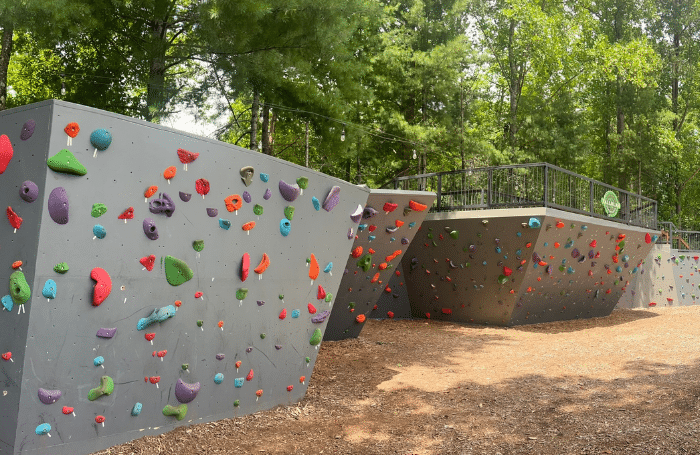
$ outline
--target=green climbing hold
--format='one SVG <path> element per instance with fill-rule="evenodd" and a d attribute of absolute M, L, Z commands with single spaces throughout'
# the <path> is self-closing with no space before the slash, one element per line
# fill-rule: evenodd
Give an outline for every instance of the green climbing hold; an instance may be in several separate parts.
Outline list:
<path fill-rule="evenodd" d="M 306 363 L 310 363 L 310 357 L 306 357 L 305 359 Z"/>
<path fill-rule="evenodd" d="M 306 189 L 308 186 L 308 178 L 302 176 L 297 179 L 296 182 L 301 189 Z"/>
<path fill-rule="evenodd" d="M 285 218 L 286 218 L 291 221 L 293 220 L 294 213 L 295 209 L 293 206 L 287 206 L 284 210 Z"/>
<path fill-rule="evenodd" d="M 173 286 L 178 286 L 188 281 L 193 278 L 193 272 L 187 264 L 183 261 L 168 255 L 165 258 L 165 273 L 168 283 Z"/>
<path fill-rule="evenodd" d="M 498 283 L 502 285 L 507 283 L 509 280 L 507 276 L 502 274 L 498 276 Z"/>
<path fill-rule="evenodd" d="M 259 216 L 263 214 L 263 208 L 261 205 L 257 204 L 256 204 L 253 209 L 254 214 Z"/>
<path fill-rule="evenodd" d="M 310 339 L 310 345 L 314 346 L 319 345 L 322 339 L 322 334 L 321 330 L 317 328 L 313 333 L 311 338 Z"/>
<path fill-rule="evenodd" d="M 47 160 L 47 164 L 49 168 L 56 172 L 64 173 L 82 176 L 86 174 L 87 170 L 69 150 L 63 149 L 55 155 Z"/>
<path fill-rule="evenodd" d="M 361 268 L 364 272 L 368 272 L 370 270 L 372 263 L 372 258 L 371 254 L 364 254 L 357 262 L 357 266 Z"/>
<path fill-rule="evenodd" d="M 91 402 L 95 400 L 103 395 L 110 395 L 114 390 L 114 383 L 111 377 L 107 376 L 102 376 L 100 380 L 100 386 L 96 388 L 91 389 L 88 394 L 88 398 Z"/>
<path fill-rule="evenodd" d="M 104 214 L 107 210 L 107 206 L 105 204 L 101 203 L 94 203 L 92 207 L 91 212 L 91 216 L 97 218 Z"/>
<path fill-rule="evenodd" d="M 201 252 L 204 248 L 204 241 L 202 240 L 194 240 L 192 244 L 194 250 L 198 252 Z"/>
<path fill-rule="evenodd" d="M 234 407 L 238 407 L 240 404 L 240 400 L 235 400 L 234 403 Z"/>
<path fill-rule="evenodd" d="M 203 320 L 197 320 L 196 322 L 198 327 L 202 327 L 203 325 Z"/>
<path fill-rule="evenodd" d="M 181 365 L 182 369 L 183 370 L 188 370 L 189 366 L 190 365 L 186 363 Z"/>
<path fill-rule="evenodd" d="M 181 404 L 176 407 L 171 405 L 167 405 L 163 408 L 162 412 L 164 416 L 175 416 L 178 421 L 180 421 L 184 419 L 186 415 L 189 407 L 185 404 Z"/>
<path fill-rule="evenodd" d="M 449 235 L 454 239 L 458 239 L 458 235 L 459 235 L 458 231 L 454 230 L 449 233 Z"/>
<path fill-rule="evenodd" d="M 238 300 L 242 300 L 246 298 L 248 291 L 248 289 L 246 288 L 239 288 L 236 292 L 236 297 Z"/>
<path fill-rule="evenodd" d="M 438 246 L 436 242 L 434 241 L 432 242 L 433 246 L 437 247 Z"/>
<path fill-rule="evenodd" d="M 327 293 L 325 299 L 324 299 L 326 303 L 332 302 L 331 301 L 333 297 L 333 294 L 331 293 Z"/>
<path fill-rule="evenodd" d="M 284 295 L 283 294 L 279 294 L 278 298 L 281 300 L 285 299 L 284 298 Z"/>
<path fill-rule="evenodd" d="M 261 339 L 265 339 L 266 338 L 266 334 L 265 333 L 261 333 L 260 336 Z"/>
<path fill-rule="evenodd" d="M 62 262 L 57 264 L 56 264 L 53 269 L 56 273 L 64 274 L 68 272 L 69 268 L 68 264 L 66 262 Z"/>
<path fill-rule="evenodd" d="M 22 271 L 17 270 L 10 275 L 9 285 L 11 298 L 15 304 L 23 304 L 31 297 L 31 291 L 24 274 Z"/>
<path fill-rule="evenodd" d="M 427 236 L 428 239 L 433 239 L 433 235 L 432 233 L 428 233 Z"/>
<path fill-rule="evenodd" d="M 350 302 L 348 305 L 349 308 L 354 309 L 356 305 L 355 304 L 354 302 Z"/>

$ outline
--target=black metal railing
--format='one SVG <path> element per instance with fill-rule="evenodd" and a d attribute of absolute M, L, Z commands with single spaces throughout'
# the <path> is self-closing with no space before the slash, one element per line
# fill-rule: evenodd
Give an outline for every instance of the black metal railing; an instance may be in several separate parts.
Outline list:
<path fill-rule="evenodd" d="M 662 234 L 657 242 L 657 243 L 670 244 L 671 248 L 683 251 L 700 251 L 700 231 L 695 231 L 679 230 L 674 224 L 673 222 L 661 222 L 659 223 Z"/>
<path fill-rule="evenodd" d="M 437 198 L 431 208 L 432 212 L 519 207 L 545 206 L 653 229 L 657 229 L 657 204 L 654 200 L 612 186 L 547 163 L 524 164 L 481 168 L 399 177 L 394 180 L 394 189 L 437 192 Z M 621 207 L 616 215 L 610 216 L 606 213 L 602 200 L 607 191 L 614 193 Z"/>

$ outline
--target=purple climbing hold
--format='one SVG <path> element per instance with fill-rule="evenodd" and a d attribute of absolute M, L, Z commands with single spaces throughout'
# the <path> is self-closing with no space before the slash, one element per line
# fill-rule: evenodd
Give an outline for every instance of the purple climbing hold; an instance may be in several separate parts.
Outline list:
<path fill-rule="evenodd" d="M 176 383 L 175 390 L 175 396 L 179 403 L 189 403 L 195 399 L 200 389 L 200 383 L 198 382 L 191 384 L 185 383 L 182 379 L 178 379 Z"/>
<path fill-rule="evenodd" d="M 351 228 L 348 229 L 347 238 L 349 239 L 353 239 L 354 235 L 353 229 Z"/>
<path fill-rule="evenodd" d="M 206 210 L 209 217 L 214 217 L 218 216 L 218 209 L 216 208 L 207 208 Z"/>
<path fill-rule="evenodd" d="M 216 357 L 216 359 L 220 361 L 225 359 L 225 354 L 223 353 L 217 353 L 215 357 Z"/>
<path fill-rule="evenodd" d="M 110 338 L 114 337 L 117 331 L 117 328 L 101 328 L 97 331 L 96 335 L 97 337 L 106 338 Z"/>
<path fill-rule="evenodd" d="M 268 187 L 265 192 L 263 196 L 264 201 L 265 200 L 269 200 L 272 194 L 271 190 Z"/>
<path fill-rule="evenodd" d="M 328 213 L 339 203 L 340 198 L 339 200 L 340 186 L 333 186 L 329 192 L 322 206 Z"/>
<path fill-rule="evenodd" d="M 179 194 L 180 199 L 184 202 L 189 202 L 193 194 L 180 191 Z"/>
<path fill-rule="evenodd" d="M 56 402 L 62 396 L 62 392 L 59 390 L 50 390 L 39 388 L 38 391 L 38 396 L 41 402 L 48 405 Z"/>
<path fill-rule="evenodd" d="M 359 205 L 355 212 L 350 215 L 351 220 L 355 223 L 360 223 L 358 222 L 362 219 L 363 211 L 362 207 L 363 206 Z"/>
<path fill-rule="evenodd" d="M 257 303 L 258 306 L 262 306 L 266 303 L 264 301 L 258 300 Z"/>
<path fill-rule="evenodd" d="M 533 252 L 532 256 L 532 260 L 534 263 L 538 263 L 541 262 L 541 259 L 539 255 L 535 252 Z"/>
<path fill-rule="evenodd" d="M 363 212 L 362 217 L 364 219 L 369 219 L 373 217 L 378 213 L 374 208 L 370 207 L 366 207 Z"/>
<path fill-rule="evenodd" d="M 253 348 L 252 347 L 248 347 L 246 350 L 247 354 L 248 353 L 252 352 Z"/>
<path fill-rule="evenodd" d="M 275 349 L 277 350 L 281 350 L 282 349 L 282 345 L 275 345 Z"/>
<path fill-rule="evenodd" d="M 571 253 L 572 258 L 576 258 L 580 256 L 580 253 L 578 249 L 576 248 L 574 248 Z"/>
<path fill-rule="evenodd" d="M 19 194 L 21 198 L 25 201 L 30 203 L 33 202 L 37 199 L 39 192 L 38 186 L 33 182 L 29 180 L 25 180 L 20 187 Z"/>
<path fill-rule="evenodd" d="M 21 140 L 26 140 L 30 138 L 33 134 L 36 126 L 36 122 L 32 119 L 28 119 L 24 124 L 20 135 Z"/>
<path fill-rule="evenodd" d="M 293 202 L 299 195 L 301 190 L 298 184 L 290 185 L 280 179 L 279 186 L 279 190 L 282 196 L 286 201 Z"/>
<path fill-rule="evenodd" d="M 409 239 L 405 237 L 404 236 L 401 240 L 401 244 L 406 245 L 409 243 Z"/>
<path fill-rule="evenodd" d="M 326 310 L 319 313 L 312 317 L 312 322 L 315 323 L 321 323 L 325 321 L 328 317 L 330 315 L 330 311 Z"/>
<path fill-rule="evenodd" d="M 149 218 L 145 218 L 143 222 L 143 229 L 145 234 L 149 239 L 154 240 L 158 239 L 159 236 L 157 228 L 153 219 Z"/>
<path fill-rule="evenodd" d="M 244 191 L 242 195 L 243 200 L 247 203 L 250 203 L 252 199 L 250 193 L 249 193 L 246 191 Z"/>
<path fill-rule="evenodd" d="M 149 204 L 149 211 L 154 214 L 163 213 L 168 217 L 171 217 L 175 210 L 175 205 L 172 199 L 169 195 L 165 193 L 161 193 L 158 198 L 151 200 Z"/>
<path fill-rule="evenodd" d="M 64 225 L 68 223 L 69 219 L 69 205 L 67 193 L 63 187 L 57 187 L 50 193 L 48 201 L 48 210 L 51 217 L 56 223 Z"/>

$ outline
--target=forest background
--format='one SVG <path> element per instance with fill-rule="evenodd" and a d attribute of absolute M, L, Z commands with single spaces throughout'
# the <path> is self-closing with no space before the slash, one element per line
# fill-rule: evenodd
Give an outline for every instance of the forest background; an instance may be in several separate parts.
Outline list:
<path fill-rule="evenodd" d="M 298 163 L 351 182 L 381 187 L 397 176 L 512 163 L 543 162 L 551 163 L 659 201 L 659 217 L 686 229 L 700 230 L 700 37 L 700 0 L 74 0 L 0 0 L 0 110 L 53 97 L 159 123 L 187 107 L 202 121 L 218 122 L 215 138 Z"/>

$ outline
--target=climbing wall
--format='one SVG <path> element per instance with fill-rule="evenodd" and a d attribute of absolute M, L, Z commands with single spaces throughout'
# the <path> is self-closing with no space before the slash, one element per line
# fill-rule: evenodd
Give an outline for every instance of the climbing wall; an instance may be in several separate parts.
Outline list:
<path fill-rule="evenodd" d="M 324 340 L 338 340 L 357 337 L 361 331 L 365 321 L 383 294 L 392 295 L 396 292 L 388 284 L 389 278 L 401 272 L 395 267 L 400 263 L 404 252 L 413 239 L 435 198 L 435 193 L 389 190 L 372 190 L 359 221 L 352 251 L 348 258 L 338 294 L 324 336 Z M 389 310 L 385 313 L 385 317 L 394 317 L 393 313 Z"/>
<path fill-rule="evenodd" d="M 406 277 L 403 268 L 403 261 L 396 265 L 396 270 L 389 279 L 388 285 L 392 292 L 390 293 L 382 293 L 374 306 L 367 316 L 370 319 L 384 319 L 388 318 L 399 319 L 408 319 L 412 318 L 407 286 L 405 281 Z"/>
<path fill-rule="evenodd" d="M 413 316 L 447 320 L 504 325 L 513 325 L 609 315 L 650 250 L 657 234 L 621 224 L 545 208 L 431 214 L 427 217 L 402 262 Z"/>
<path fill-rule="evenodd" d="M 677 290 L 680 286 L 676 285 L 674 266 L 675 262 L 671 259 L 673 251 L 668 244 L 655 244 L 643 262 L 638 275 L 631 281 L 628 291 L 624 293 L 617 306 L 619 308 L 647 308 L 676 305 L 680 302 Z"/>
<path fill-rule="evenodd" d="M 345 264 L 357 226 L 351 216 L 366 203 L 369 191 L 295 165 L 254 152 L 90 108 L 54 101 L 0 114 L 0 197 L 10 213 L 0 232 L 5 265 L 0 264 L 0 280 L 8 284 L 0 318 L 0 352 L 12 354 L 0 360 L 0 416 L 0 454 L 22 453 L 85 454 L 149 434 L 160 434 L 176 426 L 247 414 L 303 398 L 342 273 L 332 273 L 334 264 Z"/>
<path fill-rule="evenodd" d="M 669 306 L 673 305 L 678 306 L 696 305 L 700 304 L 700 274 L 697 269 L 700 264 L 700 252 L 696 251 L 687 252 L 689 251 L 670 250 L 670 254 L 661 257 L 660 262 L 666 262 L 670 263 L 673 270 L 673 275 L 677 295 L 677 299 L 671 301 L 659 299 L 659 303 L 664 303 Z"/>

